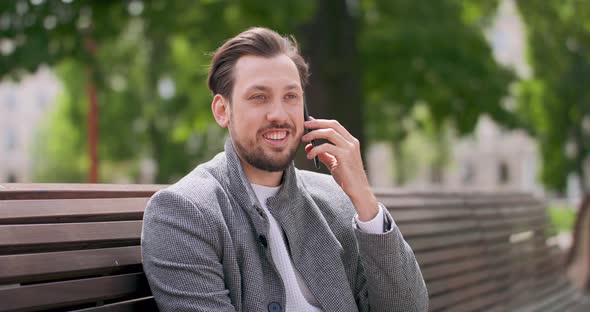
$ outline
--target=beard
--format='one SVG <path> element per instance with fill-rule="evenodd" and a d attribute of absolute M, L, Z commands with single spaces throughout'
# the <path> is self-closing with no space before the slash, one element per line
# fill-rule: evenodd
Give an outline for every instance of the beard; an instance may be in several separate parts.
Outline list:
<path fill-rule="evenodd" d="M 299 142 L 301 138 L 294 140 L 293 145 L 278 149 L 276 148 L 270 147 L 270 149 L 276 151 L 275 153 L 268 152 L 259 144 L 256 142 L 240 142 L 232 128 L 230 128 L 230 134 L 234 147 L 241 158 L 252 166 L 258 169 L 270 172 L 278 172 L 286 170 L 294 159 L 299 145 L 295 142 Z M 257 132 L 261 133 L 267 129 L 272 128 L 282 128 L 291 130 L 289 136 L 294 131 L 293 127 L 286 125 L 279 125 L 273 124 Z"/>

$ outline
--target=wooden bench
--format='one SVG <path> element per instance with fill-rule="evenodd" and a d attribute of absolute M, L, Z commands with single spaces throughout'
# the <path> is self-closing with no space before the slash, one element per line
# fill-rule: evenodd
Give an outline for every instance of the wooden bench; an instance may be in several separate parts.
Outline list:
<path fill-rule="evenodd" d="M 0 311 L 76 310 L 91 311 L 157 311 L 141 266 L 140 239 L 143 211 L 148 199 L 161 186 L 55 185 L 8 185 L 0 185 Z"/>
<path fill-rule="evenodd" d="M 483 193 L 403 193 L 384 190 L 377 192 L 377 197 L 390 211 L 404 236 L 413 249 L 421 268 L 429 291 L 431 311 L 590 311 L 588 299 L 577 293 L 566 281 L 562 264 L 563 253 L 549 239 L 553 234 L 544 204 L 529 195 L 514 193 L 487 194 Z"/>
<path fill-rule="evenodd" d="M 149 197 L 163 186 L 109 185 L 0 184 L 0 311 L 74 310 L 91 311 L 158 311 L 141 268 L 140 239 L 143 210 Z M 589 306 L 563 279 L 560 264 L 562 253 L 546 242 L 551 233 L 542 203 L 527 195 L 517 194 L 412 193 L 377 190 L 377 197 L 390 211 L 414 251 L 422 269 L 429 290 L 431 311 L 576 311 L 590 311 Z"/>

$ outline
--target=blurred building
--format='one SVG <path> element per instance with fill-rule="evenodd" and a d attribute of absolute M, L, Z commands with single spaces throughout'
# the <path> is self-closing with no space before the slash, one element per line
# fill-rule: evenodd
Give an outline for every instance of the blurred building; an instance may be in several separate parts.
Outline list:
<path fill-rule="evenodd" d="M 522 191 L 529 192 L 539 195 L 543 195 L 543 188 L 539 183 L 537 177 L 540 162 L 538 158 L 537 143 L 522 131 L 506 131 L 501 128 L 489 118 L 484 116 L 479 121 L 473 134 L 464 138 L 456 138 L 451 141 L 450 163 L 444 168 L 435 168 L 425 163 L 402 187 L 423 190 L 436 189 L 441 190 L 485 190 Z M 381 164 L 392 164 L 392 155 L 390 146 L 384 142 L 370 146 L 367 161 L 369 177 L 373 186 L 378 187 L 394 187 L 394 173 L 390 165 L 385 166 Z"/>
<path fill-rule="evenodd" d="M 41 123 L 49 112 L 61 87 L 59 80 L 48 68 L 42 67 L 35 73 L 24 78 L 20 82 L 6 81 L 0 82 L 0 182 L 31 182 L 33 178 L 32 173 L 33 165 L 31 156 L 34 139 Z"/>
<path fill-rule="evenodd" d="M 443 183 L 445 187 L 455 189 L 468 189 L 473 188 L 487 190 L 513 190 L 529 192 L 539 195 L 543 194 L 543 189 L 537 180 L 537 173 L 539 169 L 538 150 L 536 142 L 522 131 L 506 131 L 497 126 L 490 118 L 483 116 L 479 121 L 474 134 L 457 142 L 453 149 L 452 164 L 445 172 Z"/>

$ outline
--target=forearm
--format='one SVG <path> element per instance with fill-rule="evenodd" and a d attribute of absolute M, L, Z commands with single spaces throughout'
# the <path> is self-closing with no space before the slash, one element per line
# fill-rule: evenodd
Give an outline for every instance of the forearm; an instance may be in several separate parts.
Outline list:
<path fill-rule="evenodd" d="M 367 181 L 366 186 L 356 189 L 355 192 L 348 195 L 355 208 L 359 220 L 365 222 L 373 219 L 377 214 L 380 207 L 376 197 L 369 186 Z"/>

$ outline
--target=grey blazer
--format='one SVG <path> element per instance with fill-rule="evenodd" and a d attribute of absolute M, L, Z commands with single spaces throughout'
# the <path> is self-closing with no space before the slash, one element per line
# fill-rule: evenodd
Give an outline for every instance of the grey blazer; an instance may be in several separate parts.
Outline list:
<path fill-rule="evenodd" d="M 158 192 L 151 198 L 145 211 L 141 242 L 144 270 L 160 311 L 282 311 L 285 305 L 286 297 L 281 279 L 274 266 L 270 251 L 267 247 L 268 221 L 243 171 L 237 155 L 228 139 L 224 150 L 210 161 L 199 166 L 175 184 Z M 387 231 L 383 234 L 367 234 L 357 229 L 353 221 L 355 210 L 350 200 L 330 176 L 296 169 L 292 164 L 284 173 L 281 187 L 276 196 L 269 198 L 267 204 L 270 211 L 282 227 L 294 265 L 321 306 L 326 311 L 428 311 L 428 296 L 424 281 L 412 251 L 395 225 L 390 214 L 386 213 Z"/>

